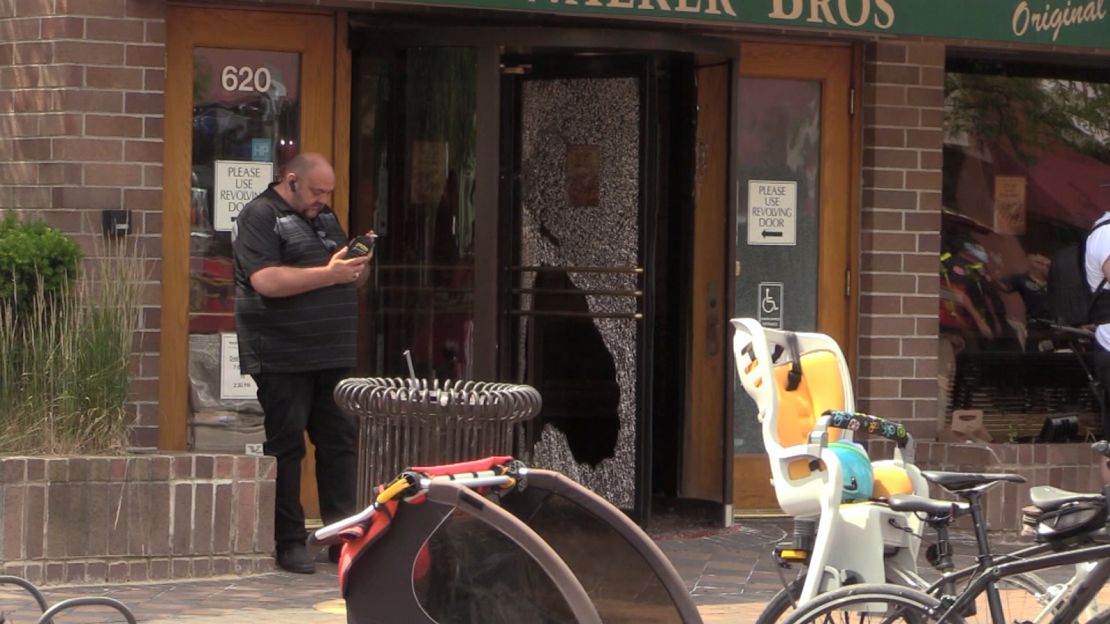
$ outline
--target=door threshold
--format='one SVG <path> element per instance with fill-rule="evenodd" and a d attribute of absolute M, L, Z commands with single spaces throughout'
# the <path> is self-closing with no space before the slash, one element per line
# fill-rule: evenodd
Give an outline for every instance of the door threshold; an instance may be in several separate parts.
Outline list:
<path fill-rule="evenodd" d="M 743 519 L 776 518 L 785 518 L 789 516 L 781 510 L 777 509 L 758 509 L 750 510 L 747 509 L 743 510 L 734 510 L 733 516 L 734 520 Z"/>

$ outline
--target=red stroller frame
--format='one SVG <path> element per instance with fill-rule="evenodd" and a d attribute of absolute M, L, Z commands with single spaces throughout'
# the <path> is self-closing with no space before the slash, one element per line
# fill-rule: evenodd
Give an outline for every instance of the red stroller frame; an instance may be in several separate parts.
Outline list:
<path fill-rule="evenodd" d="M 318 544 L 344 543 L 340 563 L 340 586 L 347 603 L 348 624 L 395 623 L 549 623 L 652 622 L 701 623 L 700 617 L 677 572 L 656 545 L 618 509 L 584 487 L 555 472 L 531 469 L 509 457 L 493 457 L 468 463 L 409 469 L 391 484 L 379 487 L 375 502 L 362 513 L 318 530 L 311 539 Z"/>

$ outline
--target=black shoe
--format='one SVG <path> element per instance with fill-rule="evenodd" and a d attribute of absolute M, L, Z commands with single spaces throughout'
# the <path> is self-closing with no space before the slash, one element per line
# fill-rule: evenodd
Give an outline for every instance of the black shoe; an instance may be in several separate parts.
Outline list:
<path fill-rule="evenodd" d="M 331 545 L 328 549 L 328 560 L 332 563 L 336 565 L 339 561 L 341 550 L 341 545 Z"/>
<path fill-rule="evenodd" d="M 294 542 L 278 546 L 276 557 L 276 562 L 279 567 L 287 571 L 299 574 L 313 574 L 315 571 L 315 565 L 308 555 L 304 543 Z"/>

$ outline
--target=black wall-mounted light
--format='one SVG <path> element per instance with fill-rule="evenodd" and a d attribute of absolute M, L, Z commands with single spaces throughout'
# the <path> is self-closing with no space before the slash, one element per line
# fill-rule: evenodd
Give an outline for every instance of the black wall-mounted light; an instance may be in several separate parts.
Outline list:
<path fill-rule="evenodd" d="M 104 235 L 109 238 L 116 238 L 126 236 L 130 231 L 130 211 L 126 210 L 106 209 L 102 211 L 102 226 Z"/>

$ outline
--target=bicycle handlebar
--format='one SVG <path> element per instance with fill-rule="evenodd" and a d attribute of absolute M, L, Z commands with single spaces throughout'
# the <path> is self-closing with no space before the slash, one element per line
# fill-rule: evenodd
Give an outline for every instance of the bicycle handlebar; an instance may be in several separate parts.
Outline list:
<path fill-rule="evenodd" d="M 1110 459 L 1110 443 L 1106 440 L 1101 440 L 1094 443 L 1091 448 L 1096 452 L 1100 454 L 1109 459 Z"/>
<path fill-rule="evenodd" d="M 350 539 L 343 534 L 357 527 L 365 528 L 380 508 L 388 502 L 400 496 L 411 497 L 426 492 L 436 480 L 449 480 L 471 488 L 499 486 L 504 487 L 511 487 L 527 474 L 527 468 L 521 467 L 516 470 L 514 475 L 500 474 L 494 471 L 472 472 L 461 475 L 439 475 L 431 476 L 414 472 L 405 472 L 389 485 L 385 486 L 370 505 L 358 513 L 325 526 L 311 533 L 307 542 L 309 546 L 320 546 L 340 544 Z"/>
<path fill-rule="evenodd" d="M 860 412 L 850 412 L 842 410 L 827 410 L 821 415 L 829 417 L 829 427 L 865 432 L 885 438 L 893 442 L 900 448 L 906 448 L 912 439 L 903 425 L 880 417 Z"/>
<path fill-rule="evenodd" d="M 1095 334 L 1092 330 L 1081 327 L 1063 325 L 1042 319 L 1032 319 L 1028 324 L 1043 327 L 1060 334 L 1069 335 L 1082 338 L 1093 339 Z"/>

